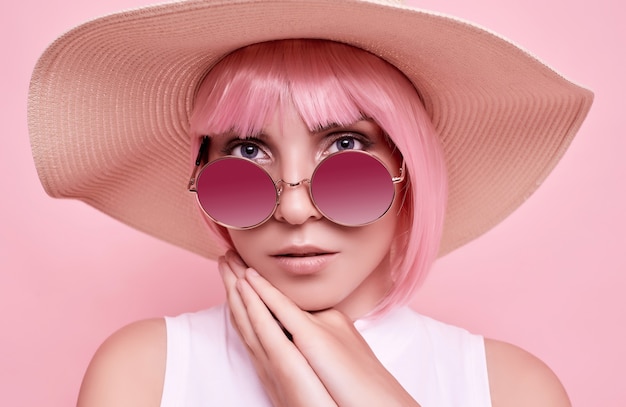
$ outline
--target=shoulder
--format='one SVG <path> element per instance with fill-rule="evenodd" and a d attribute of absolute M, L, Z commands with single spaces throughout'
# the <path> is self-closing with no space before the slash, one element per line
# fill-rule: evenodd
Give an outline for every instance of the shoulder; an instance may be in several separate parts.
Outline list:
<path fill-rule="evenodd" d="M 159 406 L 164 381 L 167 347 L 167 337 L 165 319 L 152 319 L 133 323 L 121 329 L 109 337 L 99 348 L 93 358 L 88 368 L 82 383 L 78 401 L 78 407 L 131 406 Z"/>
<path fill-rule="evenodd" d="M 490 339 L 485 339 L 485 348 L 490 389 L 493 407 L 540 406 L 561 407 L 571 407 L 570 402 L 565 390 L 553 371 L 539 359 L 523 349 L 508 343 Z"/>

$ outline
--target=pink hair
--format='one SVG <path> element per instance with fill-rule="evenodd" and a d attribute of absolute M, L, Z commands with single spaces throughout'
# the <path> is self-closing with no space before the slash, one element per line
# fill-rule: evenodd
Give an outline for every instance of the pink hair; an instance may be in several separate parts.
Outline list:
<path fill-rule="evenodd" d="M 386 133 L 404 157 L 409 181 L 402 210 L 402 220 L 399 224 L 400 233 L 391 248 L 391 267 L 394 286 L 372 314 L 379 315 L 397 305 L 406 303 L 414 291 L 423 281 L 437 255 L 442 232 L 447 194 L 447 178 L 442 148 L 433 126 L 423 107 L 416 89 L 402 73 L 388 63 L 370 53 L 348 45 L 322 40 L 284 40 L 251 45 L 231 53 L 213 67 L 199 88 L 191 120 L 191 129 L 196 152 L 201 136 L 233 131 L 239 134 L 254 134 L 260 131 L 277 107 L 292 102 L 308 127 L 312 130 L 331 123 L 348 125 L 364 117 L 374 120 Z M 232 247 L 226 231 L 209 221 L 212 231 L 225 247 Z"/>

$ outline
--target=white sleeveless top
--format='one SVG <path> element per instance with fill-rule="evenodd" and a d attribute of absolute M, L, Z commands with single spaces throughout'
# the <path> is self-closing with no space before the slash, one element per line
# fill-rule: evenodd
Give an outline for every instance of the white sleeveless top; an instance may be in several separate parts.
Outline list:
<path fill-rule="evenodd" d="M 422 407 L 491 407 L 484 343 L 483 338 L 456 327 L 442 323 L 416 313 L 408 307 L 402 307 L 377 320 L 356 321 L 355 325 L 381 362 Z M 212 309 L 166 318 L 167 334 L 167 355 L 165 379 L 161 407 L 212 406 L 272 407 L 271 402 L 266 395 L 243 345 L 230 323 L 227 306 L 222 305 Z"/>

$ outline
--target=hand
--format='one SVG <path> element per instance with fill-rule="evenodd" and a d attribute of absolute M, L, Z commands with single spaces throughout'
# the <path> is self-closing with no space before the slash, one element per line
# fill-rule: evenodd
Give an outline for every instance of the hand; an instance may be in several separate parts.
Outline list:
<path fill-rule="evenodd" d="M 284 333 L 263 302 L 244 278 L 245 268 L 243 261 L 235 254 L 229 251 L 225 258 L 218 259 L 218 267 L 225 286 L 233 325 L 244 342 L 259 377 L 275 407 L 302 406 L 336 407 L 337 405 L 304 357 Z"/>
<path fill-rule="evenodd" d="M 225 259 L 220 261 L 220 267 L 227 290 L 233 322 L 247 346 L 258 373 L 275 405 L 303 406 L 312 405 L 366 406 L 370 405 L 401 406 L 419 406 L 378 360 L 349 318 L 338 311 L 332 309 L 314 313 L 304 312 L 266 280 L 253 270 L 246 268 L 242 260 L 234 253 L 228 253 Z M 293 337 L 293 343 L 289 341 L 271 314 L 272 312 Z"/>

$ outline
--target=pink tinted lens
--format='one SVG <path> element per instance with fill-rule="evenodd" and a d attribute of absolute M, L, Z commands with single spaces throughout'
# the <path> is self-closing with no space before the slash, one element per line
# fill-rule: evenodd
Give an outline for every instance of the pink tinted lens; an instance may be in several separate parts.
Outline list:
<path fill-rule="evenodd" d="M 235 228 L 250 228 L 263 222 L 273 213 L 277 199 L 274 183 L 268 173 L 249 160 L 237 158 L 224 158 L 212 162 L 205 167 L 198 176 L 197 185 L 197 192 L 199 203 L 208 215 L 218 223 Z"/>
<path fill-rule="evenodd" d="M 319 210 L 329 219 L 340 224 L 350 226 L 358 226 L 373 222 L 386 213 L 393 201 L 394 195 L 394 187 L 391 176 L 385 166 L 378 160 L 369 154 L 356 152 L 343 152 L 331 156 L 323 161 L 316 170 L 311 181 L 311 194 Z"/>

